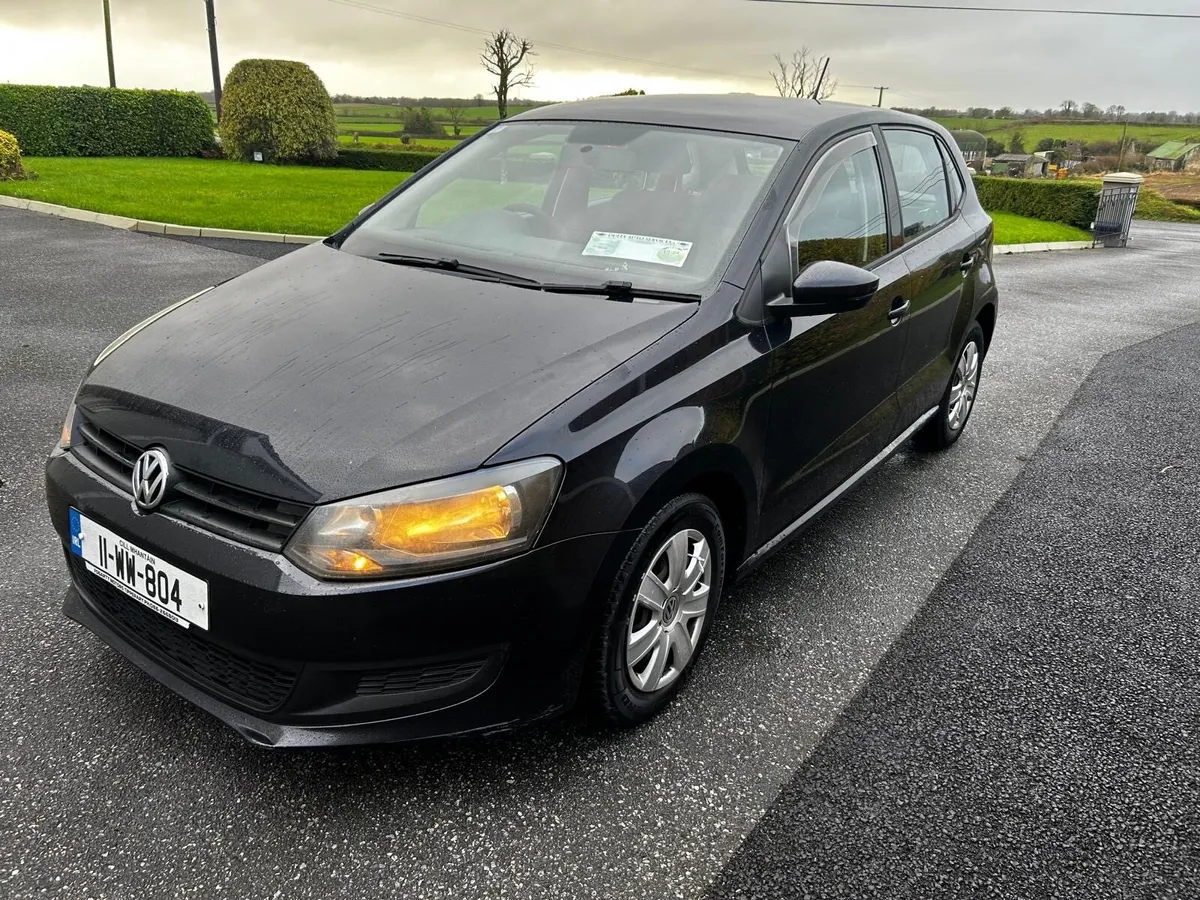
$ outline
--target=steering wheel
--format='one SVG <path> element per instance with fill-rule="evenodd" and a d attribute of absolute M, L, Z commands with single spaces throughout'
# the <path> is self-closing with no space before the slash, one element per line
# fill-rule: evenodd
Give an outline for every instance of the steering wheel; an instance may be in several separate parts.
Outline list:
<path fill-rule="evenodd" d="M 504 207 L 505 211 L 523 214 L 528 216 L 535 221 L 542 237 L 556 237 L 560 232 L 559 224 L 551 216 L 538 206 L 528 203 L 514 203 Z"/>

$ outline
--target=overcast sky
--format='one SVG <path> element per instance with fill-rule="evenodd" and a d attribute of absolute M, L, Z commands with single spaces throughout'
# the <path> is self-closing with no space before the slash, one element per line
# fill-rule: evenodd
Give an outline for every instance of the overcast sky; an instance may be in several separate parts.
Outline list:
<path fill-rule="evenodd" d="M 831 72 L 841 83 L 837 100 L 874 103 L 873 85 L 889 85 L 888 105 L 1049 107 L 1066 99 L 1139 109 L 1200 109 L 1200 22 L 899 10 L 832 9 L 725 0 L 461 0 L 439 3 L 410 0 L 216 0 L 222 71 L 245 56 L 302 59 L 314 68 L 332 94 L 464 96 L 490 93 L 491 83 L 476 61 L 484 29 L 508 27 L 538 44 L 536 87 L 524 95 L 537 99 L 571 99 L 637 87 L 652 93 L 675 91 L 773 91 L 768 75 L 773 55 L 805 45 L 833 57 Z M 101 0 L 0 0 L 0 83 L 106 84 Z M 211 89 L 203 0 L 111 0 L 118 86 Z M 987 0 L 987 5 L 1200 12 L 1198 0 Z M 448 21 L 458 29 L 377 12 L 387 10 Z M 960 6 L 985 0 L 958 0 Z"/>

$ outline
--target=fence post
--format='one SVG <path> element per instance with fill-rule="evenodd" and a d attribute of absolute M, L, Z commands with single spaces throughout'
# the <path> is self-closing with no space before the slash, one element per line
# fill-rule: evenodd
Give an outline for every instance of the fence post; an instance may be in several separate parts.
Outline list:
<path fill-rule="evenodd" d="M 1128 245 L 1130 229 L 1144 177 L 1134 173 L 1113 173 L 1105 176 L 1096 219 L 1092 229 L 1094 241 L 1108 247 L 1124 247 Z"/>

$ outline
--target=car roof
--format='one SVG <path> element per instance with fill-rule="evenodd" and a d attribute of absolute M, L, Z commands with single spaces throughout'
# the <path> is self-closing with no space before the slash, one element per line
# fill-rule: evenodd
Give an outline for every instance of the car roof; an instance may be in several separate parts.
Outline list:
<path fill-rule="evenodd" d="M 712 95 L 686 94 L 607 97 L 552 105 L 533 109 L 513 117 L 509 121 L 536 120 L 596 121 L 697 128 L 794 140 L 800 140 L 813 131 L 832 124 L 843 124 L 847 128 L 870 124 L 916 124 L 937 128 L 930 121 L 887 109 L 824 101 L 737 94 Z"/>

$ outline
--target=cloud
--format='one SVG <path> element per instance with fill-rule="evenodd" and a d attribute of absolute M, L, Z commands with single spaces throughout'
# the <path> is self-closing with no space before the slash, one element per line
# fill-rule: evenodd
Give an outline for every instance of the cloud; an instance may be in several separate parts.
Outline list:
<path fill-rule="evenodd" d="M 335 93 L 430 95 L 488 93 L 490 84 L 476 62 L 483 31 L 506 26 L 538 43 L 538 86 L 530 95 L 553 100 L 638 86 L 648 90 L 770 91 L 771 56 L 804 44 L 833 58 L 831 72 L 844 86 L 838 99 L 873 101 L 870 84 L 890 85 L 893 104 L 1052 106 L 1066 97 L 1147 109 L 1198 107 L 1191 86 L 1200 80 L 1199 23 L 888 10 L 834 9 L 728 0 L 576 0 L 556 4 L 538 0 L 464 0 L 433 6 L 405 0 L 215 0 L 223 69 L 248 56 L 278 56 L 309 61 Z M 0 0 L 0 80 L 99 84 L 106 79 L 100 4 L 92 0 Z M 111 0 L 118 84 L 203 89 L 210 86 L 203 4 L 198 0 Z M 1093 8 L 1141 8 L 1139 0 L 1088 0 Z M 1156 10 L 1191 12 L 1191 0 L 1156 0 Z M 454 28 L 421 20 L 443 19 Z"/>

